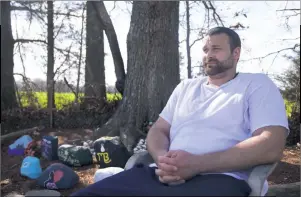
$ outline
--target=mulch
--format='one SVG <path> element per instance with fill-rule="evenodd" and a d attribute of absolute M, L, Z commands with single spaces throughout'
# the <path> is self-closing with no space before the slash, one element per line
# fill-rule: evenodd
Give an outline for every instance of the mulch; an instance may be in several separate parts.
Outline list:
<path fill-rule="evenodd" d="M 9 156 L 7 153 L 9 144 L 13 143 L 14 140 L 5 142 L 1 146 L 1 195 L 5 196 L 6 195 L 13 192 L 24 195 L 27 191 L 35 189 L 42 189 L 37 186 L 36 182 L 20 175 L 20 169 L 23 158 L 22 156 Z M 284 152 L 284 157 L 278 165 L 273 173 L 269 178 L 268 181 L 270 185 L 292 183 L 296 182 L 300 182 L 300 147 L 294 146 L 292 147 L 287 147 Z M 41 136 L 48 135 L 54 135 L 58 136 L 59 140 L 59 144 L 63 144 L 65 142 L 70 140 L 81 139 L 85 138 L 90 140 L 92 137 L 92 131 L 87 129 L 74 129 L 70 130 L 64 129 L 65 130 L 53 129 L 45 129 L 40 132 L 40 136 L 35 137 L 34 139 L 37 140 L 41 139 Z M 79 183 L 75 187 L 71 189 L 65 190 L 59 190 L 63 196 L 68 196 L 72 193 L 93 183 L 94 175 L 98 167 L 95 160 L 93 164 L 88 166 L 80 167 L 74 167 L 73 170 L 79 175 L 80 179 Z M 43 170 L 53 163 L 55 163 L 58 161 L 49 161 L 41 158 L 41 166 Z"/>

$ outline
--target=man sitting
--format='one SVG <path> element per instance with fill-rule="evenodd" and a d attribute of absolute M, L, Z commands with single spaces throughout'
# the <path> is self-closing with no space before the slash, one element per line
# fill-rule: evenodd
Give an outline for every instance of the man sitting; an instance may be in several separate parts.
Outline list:
<path fill-rule="evenodd" d="M 138 166 L 95 183 L 77 192 L 73 196 L 84 196 L 95 195 L 99 196 L 122 195 L 146 195 L 175 196 L 179 195 L 188 196 L 248 196 L 251 190 L 246 181 L 253 166 L 275 162 L 281 159 L 288 131 L 288 125 L 283 98 L 274 83 L 264 74 L 237 73 L 236 69 L 241 50 L 241 42 L 237 33 L 228 28 L 219 27 L 209 30 L 203 49 L 204 53 L 203 64 L 207 77 L 183 80 L 174 90 L 160 116 L 150 130 L 147 137 L 147 147 L 148 151 L 154 159 L 156 167 Z M 263 196 L 267 190 L 267 183 L 262 192 Z"/>

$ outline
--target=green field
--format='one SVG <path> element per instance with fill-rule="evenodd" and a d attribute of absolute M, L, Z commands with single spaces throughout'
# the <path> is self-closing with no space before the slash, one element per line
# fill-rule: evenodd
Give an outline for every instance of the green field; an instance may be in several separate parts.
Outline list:
<path fill-rule="evenodd" d="M 65 106 L 71 103 L 75 100 L 75 95 L 72 93 L 55 93 L 55 104 L 57 109 L 61 109 Z M 45 92 L 34 92 L 34 96 L 37 102 L 38 103 L 34 102 L 36 106 L 40 106 L 42 108 L 46 108 L 47 104 L 47 93 Z M 28 97 L 25 92 L 21 92 L 18 94 L 20 94 L 22 106 L 25 107 L 29 106 L 30 103 Z M 119 100 L 122 98 L 120 94 L 107 93 L 107 99 L 110 103 L 110 101 Z M 83 97 L 84 95 L 82 92 L 79 96 L 79 97 Z"/>
<path fill-rule="evenodd" d="M 75 95 L 72 93 L 55 93 L 55 104 L 57 108 L 57 109 L 61 109 L 65 106 L 71 103 L 75 100 Z M 47 93 L 45 92 L 35 92 L 34 95 L 39 105 L 36 104 L 36 106 L 40 106 L 42 108 L 46 108 L 47 104 Z M 290 101 L 285 100 L 286 112 L 288 117 L 292 116 L 291 115 L 294 104 L 293 102 L 288 102 Z M 110 103 L 110 101 L 119 100 L 122 98 L 120 94 L 119 93 L 117 94 L 107 93 L 107 99 Z M 25 107 L 29 106 L 29 102 L 25 92 L 20 92 L 22 106 Z M 84 96 L 82 95 L 84 94 L 80 94 L 80 97 Z"/>

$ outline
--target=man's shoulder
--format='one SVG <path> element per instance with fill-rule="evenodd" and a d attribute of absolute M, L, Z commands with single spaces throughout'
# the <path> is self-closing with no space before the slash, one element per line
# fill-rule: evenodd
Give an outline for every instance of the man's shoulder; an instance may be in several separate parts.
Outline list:
<path fill-rule="evenodd" d="M 266 74 L 262 73 L 240 73 L 242 81 L 249 83 L 253 85 L 267 85 L 274 84 L 274 83 Z"/>
<path fill-rule="evenodd" d="M 183 87 L 187 87 L 202 84 L 200 83 L 205 83 L 207 79 L 207 77 L 203 76 L 198 77 L 189 79 L 185 79 L 180 82 L 180 83 Z"/>

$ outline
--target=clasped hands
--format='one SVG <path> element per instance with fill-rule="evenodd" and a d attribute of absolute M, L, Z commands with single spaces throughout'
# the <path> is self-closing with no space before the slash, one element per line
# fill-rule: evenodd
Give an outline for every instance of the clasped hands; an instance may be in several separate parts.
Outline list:
<path fill-rule="evenodd" d="M 198 160 L 197 156 L 182 150 L 171 150 L 164 155 L 158 157 L 157 162 L 158 169 L 156 169 L 155 173 L 159 178 L 160 182 L 171 185 L 175 185 L 183 183 L 187 180 L 193 177 L 199 173 L 198 166 Z"/>

